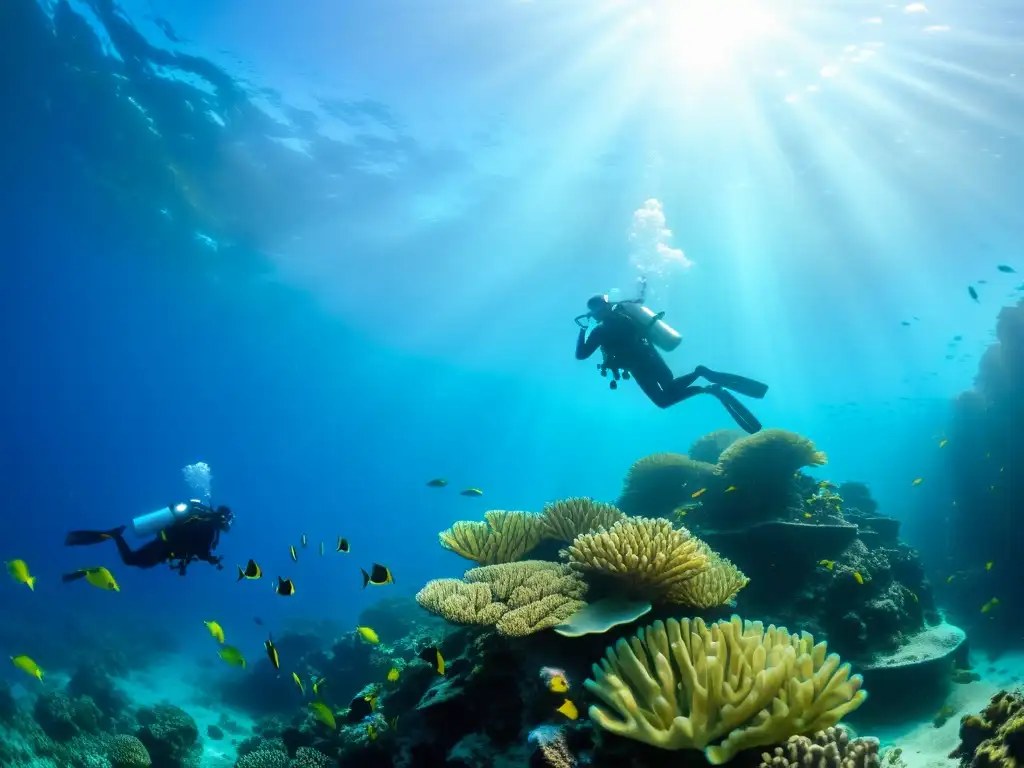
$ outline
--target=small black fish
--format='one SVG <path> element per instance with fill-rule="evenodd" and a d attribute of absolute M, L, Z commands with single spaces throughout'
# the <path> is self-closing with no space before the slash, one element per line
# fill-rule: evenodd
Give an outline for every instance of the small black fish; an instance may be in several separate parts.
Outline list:
<path fill-rule="evenodd" d="M 1008 265 L 1002 264 L 997 266 L 998 271 L 1005 273 L 1012 274 L 1016 272 L 1014 268 Z"/>
<path fill-rule="evenodd" d="M 958 342 L 962 341 L 963 336 L 959 335 L 955 335 L 953 338 L 953 342 Z"/>
<path fill-rule="evenodd" d="M 969 286 L 968 289 L 969 296 L 975 301 L 977 302 L 979 301 L 978 294 L 976 290 L 973 286 Z"/>
<path fill-rule="evenodd" d="M 272 640 L 272 636 L 268 636 L 268 640 L 264 644 L 269 659 L 276 671 L 280 668 L 280 664 L 278 652 Z"/>
<path fill-rule="evenodd" d="M 254 615 L 253 619 L 254 623 L 258 625 L 259 626 L 263 626 L 264 624 L 263 620 L 259 617 Z"/>
<path fill-rule="evenodd" d="M 469 488 L 460 492 L 460 495 L 470 497 L 478 497 L 483 495 L 483 491 L 477 488 Z"/>
<path fill-rule="evenodd" d="M 417 656 L 429 664 L 441 675 L 445 675 L 445 661 L 439 649 L 434 646 L 428 646 L 420 651 Z"/>
<path fill-rule="evenodd" d="M 336 551 L 342 553 L 348 553 L 350 550 L 350 546 L 348 540 L 339 536 Z"/>
<path fill-rule="evenodd" d="M 447 486 L 448 482 L 445 478 L 436 478 L 427 482 L 426 485 L 433 488 L 441 488 Z"/>
<path fill-rule="evenodd" d="M 278 595 L 285 596 L 290 596 L 294 594 L 295 590 L 293 582 L 289 579 L 285 579 L 281 577 L 278 577 L 278 583 L 274 590 Z"/>
<path fill-rule="evenodd" d="M 372 714 L 374 709 L 375 697 L 371 696 L 358 696 L 352 700 L 346 720 L 350 722 L 357 722 Z"/>
<path fill-rule="evenodd" d="M 984 279 L 981 279 L 977 281 L 978 284 L 985 285 L 989 282 L 988 281 Z"/>
<path fill-rule="evenodd" d="M 363 588 L 365 589 L 368 584 L 372 584 L 376 586 L 385 585 L 395 582 L 390 571 L 386 566 L 374 563 L 369 574 L 361 568 L 363 579 Z"/>
<path fill-rule="evenodd" d="M 240 581 L 244 579 L 258 579 L 262 577 L 262 573 L 261 569 L 253 559 L 250 558 L 244 571 L 241 566 L 238 566 L 238 576 L 237 581 Z"/>
<path fill-rule="evenodd" d="M 912 324 L 908 321 L 903 321 L 902 320 L 901 325 L 905 326 L 909 326 Z"/>

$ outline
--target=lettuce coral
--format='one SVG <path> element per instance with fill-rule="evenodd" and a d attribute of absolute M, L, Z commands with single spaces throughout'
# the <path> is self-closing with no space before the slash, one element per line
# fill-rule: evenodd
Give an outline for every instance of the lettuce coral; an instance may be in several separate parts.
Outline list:
<path fill-rule="evenodd" d="M 817 731 L 835 725 L 843 716 L 860 706 L 866 698 L 860 675 L 850 675 L 849 665 L 841 665 L 838 655 L 828 655 L 825 642 L 815 645 L 810 634 L 790 635 L 787 630 L 734 618 L 707 626 L 701 619 L 658 621 L 607 649 L 606 657 L 592 667 L 593 678 L 585 681 L 584 687 L 618 715 L 618 719 L 600 706 L 589 707 L 590 718 L 609 732 L 669 750 L 702 749 L 710 764 L 724 764 L 741 750 L 778 743 L 791 736 Z"/>

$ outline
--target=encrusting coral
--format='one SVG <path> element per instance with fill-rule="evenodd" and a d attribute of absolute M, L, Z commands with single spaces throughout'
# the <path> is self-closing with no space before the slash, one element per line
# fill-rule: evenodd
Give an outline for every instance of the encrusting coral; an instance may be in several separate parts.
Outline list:
<path fill-rule="evenodd" d="M 603 528 L 607 529 L 626 516 L 614 505 L 594 501 L 588 498 L 570 498 L 545 505 L 541 518 L 542 537 L 571 542 L 579 535 Z"/>
<path fill-rule="evenodd" d="M 624 518 L 608 529 L 578 536 L 563 554 L 576 570 L 610 576 L 621 582 L 628 593 L 659 602 L 709 608 L 731 601 L 747 582 L 746 577 L 727 560 L 721 558 L 685 528 L 674 528 L 668 520 L 644 518 Z"/>
<path fill-rule="evenodd" d="M 586 605 L 583 599 L 588 585 L 567 565 L 542 561 L 524 561 L 475 568 L 465 572 L 464 580 L 442 579 L 430 581 L 415 597 L 423 608 L 454 623 L 494 626 L 500 634 L 515 637 L 529 635 L 560 624 Z"/>
<path fill-rule="evenodd" d="M 796 735 L 790 737 L 784 745 L 777 746 L 771 753 L 763 752 L 760 768 L 876 768 L 880 765 L 878 740 L 873 738 L 860 738 L 852 739 L 843 727 L 829 727 L 810 736 Z"/>
<path fill-rule="evenodd" d="M 708 761 L 717 765 L 729 761 L 737 752 L 754 747 L 776 744 L 792 736 L 830 728 L 867 698 L 860 678 L 834 654 L 828 655 L 825 642 L 815 645 L 810 634 L 792 635 L 784 628 L 766 627 L 760 622 L 742 622 L 737 616 L 706 626 L 702 619 L 658 621 L 607 649 L 606 657 L 592 667 L 593 679 L 586 679 L 585 688 L 618 714 L 618 719 L 600 706 L 589 707 L 590 718 L 609 732 L 669 750 L 702 749 Z"/>
<path fill-rule="evenodd" d="M 507 563 L 518 560 L 538 544 L 542 536 L 542 521 L 539 515 L 518 511 L 491 510 L 485 513 L 485 522 L 473 521 L 458 521 L 449 529 L 439 534 L 439 540 L 442 546 L 465 558 L 484 565 Z"/>

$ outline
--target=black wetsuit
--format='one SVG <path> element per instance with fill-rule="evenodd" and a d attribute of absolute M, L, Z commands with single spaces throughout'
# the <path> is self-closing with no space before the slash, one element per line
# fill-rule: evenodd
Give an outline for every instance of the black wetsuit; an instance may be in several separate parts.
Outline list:
<path fill-rule="evenodd" d="M 762 398 L 767 390 L 767 385 L 733 374 L 719 373 L 698 365 L 692 373 L 676 377 L 640 326 L 621 311 L 613 310 L 604 317 L 588 336 L 585 328 L 581 328 L 577 340 L 575 356 L 579 360 L 589 359 L 600 347 L 604 354 L 604 360 L 600 367 L 613 371 L 617 380 L 620 371 L 627 371 L 654 404 L 664 409 L 696 395 L 706 393 L 715 396 L 743 429 L 752 435 L 761 429 L 761 424 L 752 413 L 725 389 L 731 389 L 751 397 Z M 709 386 L 694 385 L 699 377 L 711 382 Z"/>
<path fill-rule="evenodd" d="M 207 562 L 222 570 L 222 558 L 212 554 L 219 543 L 220 532 L 224 529 L 226 516 L 231 512 L 224 506 L 214 511 L 193 501 L 194 514 L 188 519 L 169 527 L 154 539 L 133 550 L 124 537 L 125 526 L 107 531 L 72 531 L 66 536 L 65 544 L 69 546 L 89 545 L 113 539 L 125 565 L 148 569 L 165 563 L 184 576 L 189 563 L 198 561 Z"/>
<path fill-rule="evenodd" d="M 211 554 L 219 543 L 220 529 L 220 521 L 215 518 L 196 517 L 166 530 L 162 535 L 133 550 L 124 538 L 122 529 L 112 533 L 119 553 L 125 565 L 143 568 L 151 568 L 164 563 L 184 575 L 188 564 L 197 561 L 206 562 L 221 568 L 222 558 Z"/>
<path fill-rule="evenodd" d="M 620 312 L 614 311 L 587 336 L 586 329 L 580 329 L 576 347 L 576 359 L 581 360 L 589 359 L 599 348 L 605 353 L 605 366 L 628 371 L 649 399 L 660 408 L 667 408 L 690 397 L 707 391 L 707 387 L 692 385 L 702 375 L 700 367 L 690 374 L 676 378 L 655 347 L 646 337 L 634 321 Z"/>

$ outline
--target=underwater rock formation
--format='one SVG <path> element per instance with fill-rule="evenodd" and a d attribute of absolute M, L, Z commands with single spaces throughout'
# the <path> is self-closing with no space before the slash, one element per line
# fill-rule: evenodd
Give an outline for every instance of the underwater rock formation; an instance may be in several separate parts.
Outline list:
<path fill-rule="evenodd" d="M 979 715 L 966 716 L 961 719 L 959 747 L 950 754 L 950 758 L 959 759 L 963 767 L 984 768 L 994 767 L 1009 768 L 1024 763 L 1024 698 L 1018 693 L 1002 691 L 993 696 L 985 710 Z"/>
<path fill-rule="evenodd" d="M 1024 559 L 1019 556 L 1020 527 L 1019 502 L 1024 494 L 1024 477 L 1020 436 L 1024 427 L 1024 301 L 1001 309 L 996 324 L 996 341 L 983 352 L 973 388 L 962 393 L 954 400 L 947 434 L 948 444 L 935 458 L 944 481 L 921 514 L 929 520 L 936 516 L 943 522 L 924 532 L 939 556 L 943 576 L 959 574 L 949 587 L 942 587 L 951 617 L 966 624 L 976 645 L 983 644 L 992 652 L 1000 652 L 1024 630 L 1024 591 L 1018 587 L 1024 580 Z M 980 621 L 980 607 L 996 595 L 1002 604 Z M 991 572 L 985 571 L 985 563 L 994 562 Z"/>
<path fill-rule="evenodd" d="M 152 707 L 146 707 L 139 710 L 135 716 L 140 727 L 136 734 L 151 756 L 154 768 L 180 768 L 180 766 L 198 765 L 199 754 L 201 750 L 198 743 L 199 733 L 195 720 L 181 708 L 171 704 L 163 704 Z"/>

